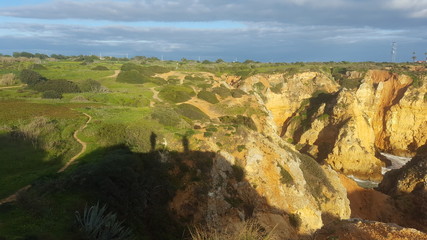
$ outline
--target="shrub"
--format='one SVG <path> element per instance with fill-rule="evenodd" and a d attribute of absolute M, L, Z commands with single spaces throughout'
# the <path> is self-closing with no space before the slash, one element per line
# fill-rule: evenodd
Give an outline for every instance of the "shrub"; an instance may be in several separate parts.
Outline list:
<path fill-rule="evenodd" d="M 154 107 L 153 112 L 151 115 L 152 118 L 157 120 L 160 123 L 167 126 L 178 126 L 181 121 L 181 119 L 179 115 L 173 109 L 167 108 L 155 108 Z"/>
<path fill-rule="evenodd" d="M 231 96 L 231 90 L 226 87 L 222 85 L 219 87 L 217 87 L 213 88 L 213 92 L 219 95 L 220 97 L 225 98 Z"/>
<path fill-rule="evenodd" d="M 144 83 L 143 76 L 136 70 L 133 69 L 129 71 L 121 71 L 117 77 L 116 81 L 117 80 L 119 82 L 132 83 L 136 84 L 140 83 Z"/>
<path fill-rule="evenodd" d="M 279 165 L 278 166 L 280 169 L 280 173 L 281 177 L 280 181 L 281 183 L 286 185 L 290 185 L 294 184 L 294 182 L 293 178 L 290 174 L 286 169 Z"/>
<path fill-rule="evenodd" d="M 123 226 L 123 222 L 119 222 L 115 213 L 106 213 L 106 204 L 101 209 L 98 202 L 97 204 L 89 208 L 85 207 L 82 217 L 79 212 L 75 213 L 76 220 L 80 228 L 80 230 L 87 239 L 100 240 L 117 240 L 130 239 L 132 234 L 130 229 Z"/>
<path fill-rule="evenodd" d="M 177 112 L 186 117 L 193 120 L 209 120 L 209 117 L 203 112 L 198 108 L 190 104 L 187 104 L 183 103 L 185 104 L 180 104 L 177 108 Z"/>
<path fill-rule="evenodd" d="M 301 226 L 302 222 L 302 221 L 298 214 L 291 214 L 287 217 L 289 217 L 289 221 L 291 225 L 297 228 Z"/>
<path fill-rule="evenodd" d="M 280 84 L 277 84 L 271 87 L 270 89 L 273 93 L 280 94 L 283 87 L 283 83 L 278 83 Z"/>
<path fill-rule="evenodd" d="M 215 94 L 211 92 L 207 91 L 200 91 L 197 95 L 197 97 L 210 103 L 215 104 L 219 102 Z"/>
<path fill-rule="evenodd" d="M 47 90 L 42 93 L 42 98 L 49 99 L 60 99 L 62 98 L 62 94 L 54 90 Z"/>
<path fill-rule="evenodd" d="M 246 94 L 243 90 L 239 89 L 233 89 L 231 92 L 231 96 L 234 98 L 240 98 L 244 95 Z"/>
<path fill-rule="evenodd" d="M 176 103 L 184 102 L 190 100 L 194 95 L 195 97 L 195 93 L 191 87 L 184 86 L 168 85 L 159 91 L 159 97 L 163 99 L 171 102 Z"/>
<path fill-rule="evenodd" d="M 228 231 L 221 232 L 213 230 L 209 231 L 209 229 L 203 229 L 195 228 L 190 230 L 191 240 L 272 240 L 277 238 L 272 231 L 268 232 L 262 227 L 257 223 L 253 221 L 246 222 L 235 231 L 231 232 L 226 232 Z"/>
<path fill-rule="evenodd" d="M 37 84 L 33 86 L 33 89 L 40 92 L 51 91 L 55 91 L 62 94 L 63 93 L 71 93 L 80 92 L 80 90 L 76 83 L 67 80 L 61 79 L 57 79 L 59 80 L 49 80 L 37 83 Z"/>
<path fill-rule="evenodd" d="M 107 67 L 98 65 L 98 66 L 95 67 L 90 70 L 102 71 L 106 71 L 109 70 Z"/>
<path fill-rule="evenodd" d="M 46 78 L 45 78 L 39 74 L 39 73 L 32 70 L 27 69 L 23 69 L 25 70 L 22 70 L 19 76 L 20 79 L 22 83 L 25 83 L 31 86 L 35 85 L 38 83 L 40 83 L 46 81 Z"/>
<path fill-rule="evenodd" d="M 258 92 L 263 91 L 265 88 L 264 84 L 262 82 L 258 82 L 253 85 L 253 89 Z"/>
<path fill-rule="evenodd" d="M 237 148 L 238 152 L 242 152 L 245 148 L 246 150 L 246 146 L 244 145 L 238 145 Z"/>
<path fill-rule="evenodd" d="M 233 124 L 242 125 L 247 127 L 255 131 L 257 131 L 257 129 L 256 125 L 253 120 L 249 117 L 241 115 L 237 115 L 236 117 L 232 116 L 223 116 L 219 117 L 219 118 L 222 123 Z"/>
<path fill-rule="evenodd" d="M 90 79 L 88 79 L 79 83 L 79 87 L 82 92 L 99 92 L 99 91 L 101 88 L 101 83 L 98 82 L 98 81 Z"/>
<path fill-rule="evenodd" d="M 185 75 L 185 80 L 192 81 L 192 82 L 199 81 L 205 81 L 205 79 L 203 77 L 195 75 L 196 76 L 191 75 L 187 75 L 186 77 Z"/>
<path fill-rule="evenodd" d="M 164 79 L 153 77 L 155 74 L 168 72 L 169 70 L 166 68 L 159 66 L 150 66 L 146 67 L 132 63 L 126 63 L 122 65 L 120 74 L 118 75 L 117 80 L 119 82 L 132 83 L 136 84 L 139 83 L 139 84 L 147 82 L 151 82 L 163 84 L 166 82 Z"/>
<path fill-rule="evenodd" d="M 46 70 L 48 69 L 44 66 L 40 64 L 34 64 L 30 67 L 33 69 L 38 70 Z"/>

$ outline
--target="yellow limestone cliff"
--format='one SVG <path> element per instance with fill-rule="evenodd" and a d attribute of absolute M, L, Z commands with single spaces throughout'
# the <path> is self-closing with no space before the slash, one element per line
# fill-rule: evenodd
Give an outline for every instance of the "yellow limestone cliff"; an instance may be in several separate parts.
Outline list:
<path fill-rule="evenodd" d="M 393 153 L 399 155 L 413 155 L 416 149 L 427 141 L 427 104 L 425 99 L 426 89 L 425 79 L 418 80 L 425 84 L 417 87 L 412 86 L 413 79 L 407 75 L 394 73 L 383 70 L 369 70 L 366 74 L 350 72 L 350 75 L 364 76 L 359 88 L 353 89 L 340 88 L 330 75 L 310 72 L 298 74 L 291 76 L 273 76 L 261 82 L 269 82 L 271 89 L 264 90 L 265 100 L 265 105 L 272 114 L 280 134 L 283 138 L 296 144 L 299 150 L 312 156 L 320 162 L 326 161 L 332 168 L 345 174 L 378 181 L 382 178 L 381 173 L 381 167 L 385 165 L 377 156 L 379 151 Z M 258 76 L 246 80 L 242 86 L 246 87 L 254 85 L 262 79 Z M 280 90 L 270 91 L 280 84 Z"/>

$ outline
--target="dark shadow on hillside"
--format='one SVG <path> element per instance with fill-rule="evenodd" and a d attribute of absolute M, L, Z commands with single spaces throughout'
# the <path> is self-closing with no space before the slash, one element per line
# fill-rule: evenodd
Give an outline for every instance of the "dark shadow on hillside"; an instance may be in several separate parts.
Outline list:
<path fill-rule="evenodd" d="M 222 220 L 244 221 L 252 219 L 256 214 L 267 213 L 283 218 L 285 225 L 296 227 L 301 224 L 300 220 L 280 209 L 270 206 L 265 198 L 258 193 L 242 175 L 237 166 L 231 165 L 226 159 L 214 152 L 193 151 L 189 149 L 189 140 L 186 136 L 183 140 L 184 152 L 168 151 L 152 151 L 145 153 L 133 153 L 127 146 L 121 145 L 105 148 L 101 148 L 84 156 L 77 165 L 60 174 L 48 176 L 34 183 L 32 188 L 26 193 L 30 196 L 55 201 L 51 196 L 63 195 L 68 197 L 77 196 L 80 203 L 75 206 L 74 211 L 66 210 L 61 210 L 61 207 L 52 208 L 39 206 L 41 212 L 49 212 L 41 217 L 50 217 L 67 215 L 73 216 L 75 211 L 82 211 L 86 203 L 90 206 L 99 202 L 108 206 L 108 210 L 117 213 L 120 220 L 124 220 L 126 225 L 132 228 L 138 239 L 189 239 L 188 227 L 196 223 L 206 229 L 228 229 L 229 222 Z M 71 217 L 65 235 L 74 236 L 77 230 Z M 55 202 L 56 206 L 61 206 L 62 202 Z M 296 231 L 290 234 L 296 237 Z"/>
<path fill-rule="evenodd" d="M 49 161 L 43 160 L 47 157 L 48 153 L 38 146 L 37 142 L 26 139 L 17 132 L 9 132 L 11 133 L 0 134 L 0 200 L 9 196 L 19 189 L 29 184 L 38 177 L 45 174 L 56 172 L 61 165 L 61 159 L 53 159 Z"/>
<path fill-rule="evenodd" d="M 314 119 L 313 118 L 316 113 L 322 104 L 327 104 L 326 108 L 325 106 L 324 114 L 328 114 L 328 116 L 331 116 L 333 104 L 330 104 L 330 102 L 336 101 L 336 97 L 338 96 L 338 93 L 327 93 L 322 92 L 318 93 L 314 93 L 314 96 L 309 99 L 309 104 L 306 106 L 305 111 L 307 116 L 302 120 L 301 125 L 294 133 L 293 138 L 294 142 L 299 142 L 303 133 L 309 129 L 311 128 L 311 123 L 312 123 Z"/>

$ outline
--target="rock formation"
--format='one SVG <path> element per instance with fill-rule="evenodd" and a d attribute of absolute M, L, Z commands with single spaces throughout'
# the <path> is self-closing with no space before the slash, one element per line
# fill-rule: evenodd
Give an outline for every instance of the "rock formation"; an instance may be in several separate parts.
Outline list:
<path fill-rule="evenodd" d="M 424 233 L 411 228 L 403 228 L 399 226 L 394 224 L 371 221 L 366 221 L 359 219 L 352 219 L 348 220 L 338 221 L 330 224 L 317 231 L 313 238 L 315 240 L 345 239 L 346 240 L 386 240 L 390 239 L 409 240 L 417 239 L 418 240 L 427 240 L 427 234 Z"/>
<path fill-rule="evenodd" d="M 311 155 L 320 163 L 325 161 L 334 169 L 348 175 L 353 175 L 360 178 L 381 181 L 381 168 L 386 164 L 376 157 L 380 151 L 409 156 L 414 155 L 416 149 L 427 140 L 427 104 L 424 97 L 427 91 L 426 80 L 421 78 L 420 82 L 425 84 L 417 87 L 412 86 L 413 79 L 407 75 L 394 73 L 383 70 L 369 70 L 365 75 L 358 72 L 348 72 L 349 79 L 364 76 L 361 85 L 355 89 L 339 88 L 336 82 L 328 75 L 310 72 L 288 76 L 284 75 L 254 76 L 239 84 L 240 88 L 247 90 L 253 90 L 255 86 L 261 84 L 267 88 L 258 93 L 264 97 L 265 105 L 272 114 L 280 134 L 286 141 L 293 142 L 301 152 Z"/>

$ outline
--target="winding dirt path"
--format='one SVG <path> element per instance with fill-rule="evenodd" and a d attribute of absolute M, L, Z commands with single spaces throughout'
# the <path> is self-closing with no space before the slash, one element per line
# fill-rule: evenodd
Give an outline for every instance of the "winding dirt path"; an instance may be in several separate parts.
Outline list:
<path fill-rule="evenodd" d="M 92 117 L 88 114 L 84 113 L 82 113 L 88 117 L 88 119 L 84 125 L 75 131 L 73 135 L 74 139 L 82 145 L 82 147 L 81 151 L 70 159 L 62 168 L 57 171 L 57 173 L 60 173 L 64 171 L 78 158 L 85 152 L 87 147 L 87 143 L 78 138 L 78 133 L 87 127 L 88 123 L 92 120 Z M 0 200 L 0 205 L 10 202 L 12 202 L 16 201 L 18 195 L 26 190 L 32 186 L 30 185 L 26 185 L 26 186 L 20 189 L 10 196 Z"/>
<path fill-rule="evenodd" d="M 107 78 L 116 78 L 119 74 L 121 71 L 122 70 L 115 70 L 114 74 L 110 76 L 104 77 Z"/>
<path fill-rule="evenodd" d="M 10 86 L 0 87 L 0 89 L 4 89 L 17 88 L 24 87 L 25 85 L 26 84 L 23 84 L 15 86 Z"/>
<path fill-rule="evenodd" d="M 81 151 L 70 159 L 61 169 L 56 172 L 59 173 L 60 173 L 66 170 L 70 165 L 72 163 L 78 158 L 85 152 L 87 147 L 87 143 L 78 138 L 77 134 L 81 131 L 86 128 L 88 124 L 92 119 L 92 117 L 88 114 L 86 113 L 82 113 L 88 117 L 88 119 L 85 124 L 82 127 L 75 131 L 73 135 L 74 139 L 82 145 L 82 147 Z"/>
<path fill-rule="evenodd" d="M 158 97 L 159 92 L 154 89 L 156 87 L 152 87 L 148 89 L 151 89 L 149 90 L 153 92 L 153 99 L 157 100 L 159 102 L 163 102 L 163 100 Z M 150 101 L 150 107 L 154 107 L 155 103 L 154 101 Z"/>

